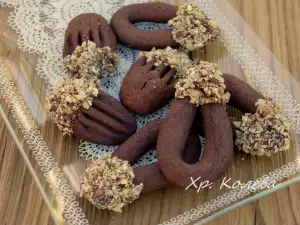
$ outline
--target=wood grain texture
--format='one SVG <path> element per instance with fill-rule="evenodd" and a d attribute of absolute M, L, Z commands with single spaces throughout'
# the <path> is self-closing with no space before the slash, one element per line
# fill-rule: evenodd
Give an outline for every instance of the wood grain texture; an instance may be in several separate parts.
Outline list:
<path fill-rule="evenodd" d="M 0 225 L 47 225 L 52 223 L 49 213 L 18 151 L 2 120 L 0 119 L 0 204 Z M 265 44 L 277 57 L 290 72 L 300 81 L 300 66 L 299 62 L 300 56 L 300 13 L 300 1 L 290 0 L 229 0 L 232 4 L 241 14 Z M 100 213 L 85 201 L 79 201 L 93 224 L 114 225 L 150 225 L 159 223 L 200 204 L 210 199 L 208 195 L 218 196 L 220 192 L 216 189 L 211 192 L 205 190 L 199 195 L 176 188 L 155 192 L 143 197 L 136 203 L 128 208 L 121 214 L 112 214 L 105 212 Z M 300 183 L 292 186 L 232 212 L 209 224 L 228 225 L 300 225 Z M 23 68 L 27 74 L 28 84 L 32 84 L 37 100 L 42 104 L 44 96 L 43 82 L 35 76 L 34 67 L 36 56 L 21 52 L 16 45 L 16 35 L 7 24 L 8 8 L 0 8 L 0 56 L 12 62 L 22 62 Z M 269 161 L 248 156 L 238 153 L 234 160 L 234 167 L 226 175 L 230 177 L 243 177 L 244 181 L 263 174 L 275 165 L 284 163 L 293 158 L 293 154 L 276 157 Z M 57 149 L 53 154 L 60 162 L 60 166 L 63 162 L 72 163 L 79 158 L 78 153 L 74 153 L 74 148 L 78 145 L 71 140 L 64 140 L 53 125 L 47 122 L 41 129 L 51 148 Z M 206 52 L 205 58 L 212 60 L 226 53 L 219 42 L 214 47 L 210 47 Z M 13 119 L 6 105 L 1 102 L 9 118 Z M 225 69 L 231 59 L 220 61 Z M 203 57 L 203 53 L 197 53 L 196 57 Z M 240 71 L 237 65 L 234 71 Z M 252 168 L 244 171 L 240 168 Z M 241 161 L 242 156 L 245 160 Z M 38 167 L 34 165 L 37 171 Z"/>

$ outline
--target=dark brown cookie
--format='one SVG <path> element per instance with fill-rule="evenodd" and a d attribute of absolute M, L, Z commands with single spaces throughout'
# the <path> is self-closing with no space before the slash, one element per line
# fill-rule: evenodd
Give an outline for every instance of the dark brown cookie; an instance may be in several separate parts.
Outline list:
<path fill-rule="evenodd" d="M 98 14 L 92 13 L 86 13 L 78 16 L 71 20 L 65 33 L 65 37 L 64 46 L 63 56 L 70 55 L 74 51 L 76 47 L 84 42 L 89 40 L 95 42 L 97 47 L 102 47 L 109 46 L 114 51 L 116 48 L 116 39 L 115 35 L 113 31 L 108 23 L 105 18 Z"/>
<path fill-rule="evenodd" d="M 244 112 L 251 113 L 253 113 L 252 114 L 256 112 L 256 108 L 255 103 L 260 99 L 266 99 L 261 94 L 254 89 L 248 84 L 242 80 L 232 75 L 226 74 L 224 74 L 226 89 L 231 95 L 230 101 L 229 104 Z"/>
<path fill-rule="evenodd" d="M 260 99 L 265 99 L 265 97 L 258 92 L 245 82 L 237 77 L 229 74 L 224 74 L 226 89 L 231 95 L 231 97 L 229 103 L 227 103 L 234 107 L 235 107 L 240 110 L 247 113 L 252 113 L 252 114 L 256 112 L 256 108 L 255 103 Z M 204 136 L 205 136 L 205 134 L 203 120 L 201 113 L 198 110 L 194 123 L 194 130 L 196 130 L 199 135 Z M 234 124 L 233 125 L 234 119 L 231 119 L 231 123 L 233 139 L 235 142 L 236 136 L 236 128 Z"/>
<path fill-rule="evenodd" d="M 146 63 L 146 58 L 142 57 L 136 62 L 133 65 L 123 80 L 120 92 L 120 99 L 123 105 L 127 107 L 131 111 L 137 114 L 142 115 L 148 115 L 156 111 L 166 104 L 171 100 L 174 95 L 175 91 L 174 84 L 175 86 L 175 80 L 173 80 L 173 76 L 175 75 L 176 71 L 167 66 L 162 65 L 155 67 L 153 62 Z"/>
<path fill-rule="evenodd" d="M 172 47 L 176 47 L 178 45 L 173 38 L 171 29 L 163 30 L 150 30 L 152 31 L 139 30 L 132 25 L 132 23 L 139 22 L 152 22 L 167 23 L 169 19 L 175 18 L 178 7 L 169 4 L 163 3 L 153 2 L 155 3 L 144 3 L 128 5 L 123 7 L 116 12 L 113 16 L 111 23 L 111 25 L 119 41 L 131 48 L 142 50 L 149 50 L 154 47 L 159 48 L 164 48 L 168 46 Z"/>
<path fill-rule="evenodd" d="M 230 99 L 229 104 L 243 112 L 254 114 L 256 111 L 256 107 L 255 105 L 259 99 L 265 99 L 265 97 L 258 92 L 247 83 L 235 76 L 228 74 L 224 74 L 226 89 L 231 95 Z M 234 142 L 236 138 L 236 128 L 233 123 L 233 119 L 231 122 L 233 138 Z"/>
<path fill-rule="evenodd" d="M 100 90 L 98 97 L 94 98 L 92 106 L 88 109 L 82 109 L 75 124 L 74 131 L 74 135 L 80 138 L 94 143 L 106 145 L 118 145 L 125 141 L 129 137 L 136 131 L 137 127 L 136 121 L 129 111 L 120 103 L 115 99 L 109 95 L 101 91 Z"/>
<path fill-rule="evenodd" d="M 157 144 L 158 162 L 161 169 L 166 178 L 171 182 L 185 188 L 191 184 L 191 177 L 195 180 L 200 177 L 202 177 L 196 183 L 203 181 L 207 181 L 212 182 L 219 178 L 227 169 L 231 162 L 233 151 L 233 140 L 231 130 L 231 125 L 225 109 L 222 104 L 208 104 L 199 107 L 203 120 L 205 136 L 206 139 L 204 152 L 200 161 L 194 164 L 186 164 L 181 158 L 182 151 L 187 142 L 188 133 L 193 123 L 197 110 L 196 105 L 190 103 L 188 98 L 183 99 L 176 99 L 172 105 L 162 126 L 159 136 Z M 172 154 L 172 158 L 166 157 Z"/>
<path fill-rule="evenodd" d="M 242 111 L 243 112 L 252 113 L 252 114 L 256 112 L 256 108 L 255 103 L 260 99 L 264 99 L 266 98 L 254 89 L 247 83 L 235 76 L 228 74 L 224 74 L 226 89 L 231 95 L 230 100 L 228 104 Z M 194 126 L 197 131 L 200 135 L 204 135 L 204 129 L 202 121 L 203 121 L 201 114 L 198 112 L 197 116 L 194 122 Z M 236 133 L 236 129 L 234 125 L 233 124 L 233 120 L 231 121 L 232 125 L 232 130 L 234 139 L 235 139 Z"/>
<path fill-rule="evenodd" d="M 200 109 L 199 111 L 198 109 L 197 112 L 193 125 L 193 130 L 199 135 L 203 137 L 205 136 L 205 131 L 204 127 L 203 120 L 201 113 Z M 234 142 L 236 138 L 236 129 L 233 123 L 235 119 L 229 118 L 230 119 L 232 131 L 233 138 Z"/>
<path fill-rule="evenodd" d="M 113 154 L 113 156 L 117 156 L 118 158 L 129 161 L 131 165 L 139 159 L 139 158 L 150 150 L 155 147 L 159 133 L 161 128 L 162 120 L 158 120 L 150 123 L 142 128 L 133 135 L 117 149 Z M 159 168 L 158 163 L 154 163 L 134 170 L 135 176 L 135 184 L 143 183 L 144 185 L 143 193 L 153 191 L 162 188 L 166 187 L 169 183 L 164 177 Z M 200 156 L 201 150 L 201 145 L 198 136 L 189 131 L 187 144 L 184 148 L 183 155 L 179 157 L 182 158 L 184 162 L 189 163 L 193 163 L 197 162 Z M 172 158 L 172 153 L 166 157 Z"/>

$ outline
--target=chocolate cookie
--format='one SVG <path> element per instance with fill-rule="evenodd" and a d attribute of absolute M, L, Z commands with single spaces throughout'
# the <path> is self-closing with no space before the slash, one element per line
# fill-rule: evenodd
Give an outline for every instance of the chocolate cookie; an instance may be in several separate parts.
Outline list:
<path fill-rule="evenodd" d="M 205 136 L 205 131 L 203 121 L 203 120 L 200 109 L 199 111 L 198 109 L 197 111 L 193 125 L 193 127 L 192 129 L 199 135 L 203 137 Z M 234 125 L 234 122 L 235 120 L 231 118 L 229 118 L 231 123 L 232 133 L 233 139 L 235 142 L 236 138 L 236 129 Z"/>
<path fill-rule="evenodd" d="M 143 50 L 149 50 L 154 47 L 159 48 L 163 48 L 168 46 L 172 47 L 176 47 L 178 45 L 172 36 L 172 29 L 162 30 L 150 30 L 152 31 L 139 30 L 134 27 L 132 23 L 139 22 L 150 22 L 167 23 L 170 19 L 175 18 L 178 7 L 169 4 L 163 3 L 153 2 L 155 3 L 146 3 L 134 4 L 125 6 L 120 9 L 114 14 L 112 18 L 111 25 L 119 41 L 124 44 L 132 48 Z"/>
<path fill-rule="evenodd" d="M 160 129 L 161 129 L 162 120 L 157 120 L 145 126 L 138 131 L 133 135 L 116 150 L 113 155 L 123 160 L 127 160 L 131 165 L 135 162 L 143 155 L 155 146 L 156 144 Z M 164 177 L 159 168 L 158 163 L 154 163 L 134 170 L 135 178 L 133 183 L 137 184 L 143 183 L 144 187 L 142 192 L 146 193 L 152 191 L 162 188 L 166 187 L 169 183 Z M 198 136 L 189 131 L 188 132 L 188 140 L 184 148 L 183 155 L 179 155 L 185 163 L 193 163 L 197 162 L 200 156 L 201 150 L 201 145 Z M 165 156 L 168 157 L 172 160 L 172 154 Z"/>
<path fill-rule="evenodd" d="M 154 66 L 154 62 L 147 63 L 145 56 L 136 61 L 132 66 L 123 80 L 120 92 L 120 99 L 123 105 L 127 107 L 131 111 L 137 114 L 142 115 L 148 115 L 156 111 L 170 101 L 174 95 L 175 91 L 174 85 L 176 81 L 172 79 L 176 71 L 176 70 L 162 64 L 158 66 L 159 67 Z"/>
<path fill-rule="evenodd" d="M 256 113 L 256 108 L 255 103 L 260 99 L 265 99 L 263 95 L 262 95 L 254 89 L 248 84 L 235 76 L 227 74 L 224 74 L 224 78 L 226 87 L 226 90 L 231 94 L 231 98 L 230 99 L 229 104 L 244 112 L 252 113 Z"/>
<path fill-rule="evenodd" d="M 245 113 L 241 119 L 231 119 L 231 123 L 233 138 L 236 150 L 243 150 L 244 152 L 259 156 L 264 155 L 270 156 L 276 152 L 288 150 L 290 146 L 290 125 L 286 118 L 283 115 L 280 106 L 274 101 L 270 99 L 267 99 L 245 82 L 238 78 L 232 75 L 224 74 L 226 89 L 231 95 L 229 104 L 237 108 Z M 194 123 L 195 128 L 200 135 L 204 135 L 205 131 L 203 125 L 203 119 L 199 111 L 197 117 Z"/>
<path fill-rule="evenodd" d="M 222 104 L 206 104 L 199 107 L 203 120 L 206 141 L 204 152 L 200 161 L 194 164 L 186 164 L 181 158 L 182 151 L 187 142 L 188 131 L 191 129 L 197 110 L 196 105 L 189 103 L 190 99 L 187 98 L 183 99 L 176 99 L 172 105 L 162 126 L 159 136 L 157 144 L 158 161 L 161 169 L 166 178 L 171 182 L 185 188 L 191 184 L 191 177 L 195 180 L 200 177 L 202 177 L 196 183 L 203 181 L 207 181 L 212 182 L 219 178 L 227 169 L 231 162 L 233 151 L 233 145 L 231 129 L 231 125 L 225 109 Z M 172 154 L 172 158 L 167 157 Z"/>
<path fill-rule="evenodd" d="M 281 151 L 285 151 L 290 148 L 291 138 L 290 134 L 291 126 L 289 122 L 283 114 L 283 110 L 276 101 L 266 98 L 245 82 L 234 76 L 228 74 L 224 74 L 226 89 L 231 95 L 230 104 L 244 112 L 245 112 L 241 119 L 233 122 L 235 142 L 238 149 L 251 154 L 260 156 L 264 155 L 269 156 Z"/>
<path fill-rule="evenodd" d="M 107 21 L 101 15 L 93 13 L 86 13 L 78 16 L 71 20 L 65 33 L 65 37 L 64 46 L 63 56 L 70 55 L 74 51 L 77 46 L 82 44 L 85 41 L 92 41 L 96 43 L 97 47 L 101 48 L 107 46 L 111 47 L 112 51 L 116 49 L 116 38 L 114 33 Z"/>
<path fill-rule="evenodd" d="M 228 91 L 231 95 L 230 99 L 228 103 L 230 105 L 242 111 L 243 112 L 254 113 L 256 112 L 256 108 L 255 103 L 260 99 L 266 99 L 261 94 L 254 89 L 247 83 L 235 76 L 228 74 L 223 74 L 226 87 L 226 91 Z M 194 126 L 198 133 L 200 135 L 204 136 L 204 132 L 203 121 L 202 117 L 199 111 L 198 111 L 194 122 Z M 232 131 L 234 139 L 235 141 L 236 133 L 236 129 L 233 123 L 234 122 L 233 118 L 231 121 L 232 125 Z"/>
<path fill-rule="evenodd" d="M 87 109 L 82 109 L 75 123 L 74 131 L 74 135 L 77 137 L 94 143 L 106 145 L 117 145 L 122 143 L 136 131 L 137 127 L 136 121 L 129 111 L 121 105 L 118 101 L 109 95 L 101 91 L 100 91 L 97 97 L 93 100 L 92 106 Z"/>
<path fill-rule="evenodd" d="M 133 169 L 132 164 L 141 156 L 154 147 L 158 136 L 161 125 L 161 121 L 155 121 L 142 128 L 124 143 L 111 155 L 104 155 L 95 160 L 83 173 L 80 185 L 80 195 L 85 197 L 95 206 L 100 209 L 106 209 L 118 212 L 122 212 L 122 208 L 132 203 L 139 198 L 140 194 L 166 187 L 169 183 L 164 177 L 159 168 L 158 163 L 154 163 L 150 165 L 143 166 L 137 169 Z M 198 136 L 191 133 L 186 147 L 184 153 L 184 160 L 192 163 L 199 159 L 201 148 Z"/>
<path fill-rule="evenodd" d="M 176 91 L 175 96 L 176 98 L 172 105 L 162 126 L 159 136 L 157 144 L 158 161 L 163 173 L 169 181 L 183 187 L 190 186 L 192 177 L 198 183 L 204 181 L 213 182 L 223 174 L 229 166 L 232 158 L 233 150 L 233 144 L 231 128 L 231 124 L 226 112 L 224 104 L 228 102 L 230 95 L 225 89 L 223 74 L 216 63 L 201 61 L 191 66 L 187 71 L 186 76 L 180 79 L 175 85 Z M 197 110 L 198 105 L 202 117 L 205 136 L 206 139 L 204 152 L 200 161 L 192 165 L 185 164 L 180 158 L 183 148 L 187 141 L 187 135 L 193 124 Z M 172 161 L 165 156 L 172 153 Z"/>

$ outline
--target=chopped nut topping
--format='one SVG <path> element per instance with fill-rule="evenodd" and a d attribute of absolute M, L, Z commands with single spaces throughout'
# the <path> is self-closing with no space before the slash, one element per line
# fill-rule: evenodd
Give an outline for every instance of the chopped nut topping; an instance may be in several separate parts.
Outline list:
<path fill-rule="evenodd" d="M 179 80 L 175 86 L 176 90 L 175 97 L 181 99 L 186 97 L 190 97 L 190 102 L 197 105 L 202 105 L 212 103 L 222 103 L 224 104 L 228 102 L 230 98 L 230 94 L 227 92 L 225 92 L 226 87 L 224 83 L 223 73 L 220 70 L 217 64 L 201 61 L 199 63 L 189 68 L 187 71 L 186 77 Z"/>
<path fill-rule="evenodd" d="M 55 86 L 52 92 L 46 99 L 49 110 L 50 118 L 52 118 L 64 135 L 67 134 L 69 135 L 73 133 L 73 130 L 78 113 L 81 108 L 88 109 L 92 104 L 93 98 L 97 96 L 99 92 L 100 83 L 97 77 L 93 76 L 93 77 L 72 78 L 64 81 Z"/>
<path fill-rule="evenodd" d="M 65 57 L 63 61 L 63 71 L 74 76 L 78 78 L 81 77 L 88 77 L 92 76 L 103 77 L 110 76 L 116 70 L 115 65 L 117 56 L 116 53 L 112 52 L 111 48 L 107 46 L 103 48 L 97 48 L 94 42 L 89 41 L 87 42 L 83 42 L 81 46 L 77 46 L 75 50 L 72 54 Z"/>
<path fill-rule="evenodd" d="M 184 77 L 188 68 L 191 66 L 192 62 L 189 58 L 189 57 L 185 52 L 174 49 L 168 46 L 166 49 L 157 49 L 153 48 L 150 52 L 141 52 L 141 56 L 143 56 L 147 58 L 147 63 L 151 62 L 149 61 L 154 61 L 156 67 L 157 66 L 161 65 L 163 62 L 167 67 L 168 65 L 172 68 L 175 68 L 177 72 L 175 76 L 176 77 Z"/>
<path fill-rule="evenodd" d="M 258 111 L 254 114 L 247 113 L 242 117 L 242 121 L 237 121 L 233 123 L 237 129 L 236 133 L 237 135 L 236 144 L 239 150 L 242 150 L 247 153 L 260 156 L 264 155 L 269 156 L 280 151 L 287 151 L 290 147 L 291 138 L 290 133 L 291 129 L 291 125 L 283 115 L 280 106 L 275 102 L 271 100 L 267 100 L 259 99 L 256 104 L 257 110 Z"/>
<path fill-rule="evenodd" d="M 116 157 L 111 157 L 111 155 L 104 155 L 99 159 L 95 161 L 87 168 L 82 177 L 81 188 L 80 195 L 85 197 L 95 206 L 100 209 L 106 209 L 111 210 L 117 212 L 122 212 L 122 208 L 136 200 L 139 196 L 143 188 L 143 184 L 136 185 L 132 183 L 135 176 L 132 168 L 127 161 L 122 160 Z"/>
<path fill-rule="evenodd" d="M 182 4 L 177 12 L 177 17 L 169 21 L 168 24 L 173 28 L 172 32 L 174 40 L 190 51 L 203 47 L 206 43 L 214 41 L 220 33 L 220 30 L 216 22 L 208 18 L 200 8 L 195 4 Z"/>

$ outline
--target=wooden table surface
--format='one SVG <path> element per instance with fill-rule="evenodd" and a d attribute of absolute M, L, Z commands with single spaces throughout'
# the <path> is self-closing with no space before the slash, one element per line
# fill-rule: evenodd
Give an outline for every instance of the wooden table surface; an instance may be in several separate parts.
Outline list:
<path fill-rule="evenodd" d="M 30 174 L 27 169 L 13 140 L 2 120 L 0 118 L 0 210 L 0 225 L 48 225 L 52 224 L 51 217 Z M 281 63 L 295 76 L 299 82 L 300 78 L 300 1 L 296 0 L 229 0 L 232 4 L 241 14 L 247 22 L 254 30 L 271 51 L 275 54 Z M 280 191 L 234 211 L 215 221 L 209 224 L 228 225 L 300 225 L 300 183 L 291 186 Z M 19 57 L 21 51 L 16 47 L 10 47 L 9 43 L 16 40 L 16 34 L 7 26 L 7 18 L 8 12 L 12 9 L 4 8 L 0 8 L 0 56 L 11 58 Z M 129 224 L 123 221 L 122 224 Z"/>

